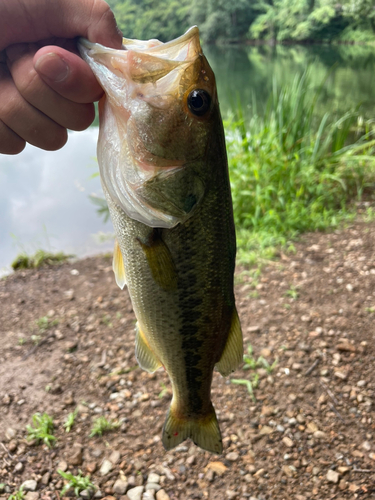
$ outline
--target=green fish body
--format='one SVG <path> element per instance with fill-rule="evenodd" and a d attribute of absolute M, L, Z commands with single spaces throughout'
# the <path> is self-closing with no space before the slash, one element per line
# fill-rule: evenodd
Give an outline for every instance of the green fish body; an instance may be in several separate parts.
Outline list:
<path fill-rule="evenodd" d="M 146 42 L 123 40 L 128 50 L 127 59 L 120 65 L 116 51 L 95 45 L 83 42 L 82 54 L 90 64 L 106 92 L 106 96 L 100 104 L 101 122 L 98 155 L 102 181 L 117 239 L 114 255 L 114 270 L 119 287 L 127 285 L 137 319 L 136 356 L 140 366 L 150 372 L 164 366 L 172 383 L 173 397 L 163 430 L 163 446 L 169 450 L 189 437 L 201 448 L 216 453 L 222 453 L 222 439 L 210 395 L 214 367 L 225 377 L 242 362 L 242 335 L 234 300 L 233 281 L 236 249 L 231 197 L 224 136 L 213 74 L 200 49 L 198 28 L 192 28 L 182 37 L 165 45 L 157 41 Z M 118 104 L 119 85 L 108 84 L 109 70 L 127 82 L 123 97 L 125 111 Z"/>

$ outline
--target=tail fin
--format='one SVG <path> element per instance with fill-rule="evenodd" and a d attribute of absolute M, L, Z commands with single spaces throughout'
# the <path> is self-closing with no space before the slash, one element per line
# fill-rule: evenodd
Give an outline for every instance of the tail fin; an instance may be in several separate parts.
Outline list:
<path fill-rule="evenodd" d="M 186 439 L 189 438 L 199 447 L 210 452 L 218 454 L 222 454 L 222 438 L 215 411 L 211 403 L 211 408 L 206 416 L 189 420 L 177 417 L 171 405 L 163 428 L 162 441 L 165 449 L 169 450 L 177 446 Z"/>

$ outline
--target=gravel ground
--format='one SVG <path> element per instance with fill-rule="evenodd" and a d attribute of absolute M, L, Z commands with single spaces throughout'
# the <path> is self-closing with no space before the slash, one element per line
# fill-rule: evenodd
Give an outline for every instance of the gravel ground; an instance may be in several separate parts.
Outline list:
<path fill-rule="evenodd" d="M 23 484 L 27 500 L 59 500 L 65 482 L 57 470 L 89 475 L 96 487 L 95 498 L 127 500 L 223 499 L 328 500 L 375 498 L 375 449 L 374 434 L 375 360 L 374 337 L 375 299 L 375 223 L 356 222 L 348 228 L 329 234 L 307 234 L 296 246 L 295 251 L 266 266 L 256 281 L 243 269 L 237 269 L 236 284 L 237 304 L 243 328 L 245 349 L 251 344 L 253 351 L 249 358 L 256 368 L 246 370 L 244 366 L 226 379 L 215 373 L 212 394 L 223 435 L 224 455 L 215 456 L 199 449 L 188 440 L 172 452 L 165 452 L 160 441 L 162 427 L 171 396 L 168 378 L 162 370 L 149 375 L 137 367 L 134 352 L 134 316 L 127 291 L 120 291 L 115 284 L 109 257 L 95 257 L 51 268 L 18 272 L 0 281 L 1 335 L 0 356 L 0 499 L 7 498 Z M 54 420 L 55 447 L 49 449 L 45 444 L 26 441 L 26 428 L 35 412 L 47 412 Z M 118 424 L 117 428 L 101 436 L 89 437 L 94 419 L 102 415 Z M 76 408 L 78 414 L 69 434 L 63 427 L 66 418 Z M 80 495 L 86 500 L 95 492 L 85 490 Z M 75 496 L 69 489 L 64 496 Z"/>

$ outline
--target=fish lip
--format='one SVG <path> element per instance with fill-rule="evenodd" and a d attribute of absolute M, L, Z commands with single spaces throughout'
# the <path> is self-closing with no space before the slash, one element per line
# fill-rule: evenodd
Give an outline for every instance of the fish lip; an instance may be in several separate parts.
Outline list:
<path fill-rule="evenodd" d="M 86 50 L 90 51 L 95 50 L 96 53 L 118 55 L 116 56 L 121 56 L 121 52 L 126 52 L 127 50 L 131 50 L 135 52 L 140 52 L 153 55 L 162 59 L 174 61 L 178 62 L 182 64 L 194 60 L 197 56 L 202 54 L 202 50 L 200 46 L 199 37 L 199 28 L 195 25 L 188 29 L 184 34 L 177 38 L 166 43 L 160 42 L 159 44 L 152 47 L 147 46 L 149 40 L 134 40 L 123 38 L 122 49 L 115 49 L 101 45 L 102 44 L 91 42 L 81 36 L 78 40 L 78 47 L 80 52 Z M 180 45 L 183 47 L 194 41 L 196 39 L 196 50 L 190 55 L 183 60 L 178 59 L 178 53 L 171 57 L 164 53 Z"/>

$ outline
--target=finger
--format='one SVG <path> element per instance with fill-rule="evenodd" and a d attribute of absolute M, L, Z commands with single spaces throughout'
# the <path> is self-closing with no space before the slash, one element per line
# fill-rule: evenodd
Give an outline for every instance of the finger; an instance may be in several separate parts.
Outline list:
<path fill-rule="evenodd" d="M 26 142 L 17 134 L 8 127 L 0 120 L 0 154 L 4 154 L 13 155 L 20 153 L 24 149 Z"/>
<path fill-rule="evenodd" d="M 27 142 L 37 147 L 48 150 L 56 150 L 61 148 L 67 141 L 67 133 L 66 129 L 62 127 L 46 116 L 28 103 L 21 95 L 17 89 L 7 69 L 0 65 L 0 94 L 2 97 L 0 100 L 0 120 L 17 135 Z"/>
<path fill-rule="evenodd" d="M 48 85 L 65 98 L 78 103 L 87 103 L 99 100 L 103 93 L 103 91 L 87 63 L 82 60 L 79 56 L 58 46 L 46 46 L 37 51 L 34 57 L 34 67 L 40 76 Z"/>
<path fill-rule="evenodd" d="M 32 44 L 19 44 L 11 46 L 6 52 L 8 67 L 14 82 L 19 92 L 26 101 L 34 107 L 46 115 L 61 126 L 74 130 L 82 130 L 87 128 L 92 122 L 95 116 L 94 106 L 91 104 L 78 104 L 62 96 L 54 90 L 42 80 L 34 68 L 33 59 L 37 47 Z"/>
<path fill-rule="evenodd" d="M 80 0 L 53 0 L 36 1 L 26 0 L 1 0 L 0 5 L 0 19 L 7 19 L 0 31 L 0 50 L 12 44 L 24 42 L 34 42 L 51 37 L 74 38 L 80 36 L 87 37 L 90 41 L 99 43 L 115 48 L 121 48 L 122 36 L 117 27 L 114 16 L 108 4 L 103 0 Z"/>

